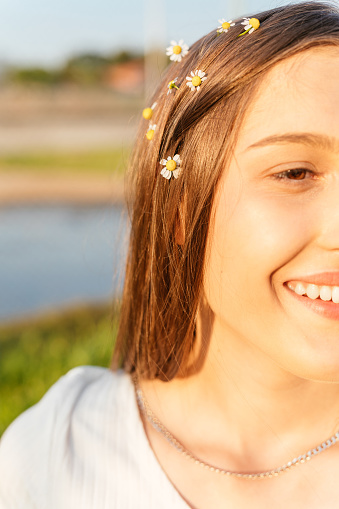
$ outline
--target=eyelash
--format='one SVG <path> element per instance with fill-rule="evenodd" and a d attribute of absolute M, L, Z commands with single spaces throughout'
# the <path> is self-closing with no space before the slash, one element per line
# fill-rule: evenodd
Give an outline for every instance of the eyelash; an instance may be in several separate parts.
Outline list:
<path fill-rule="evenodd" d="M 278 180 L 302 181 L 306 180 L 315 176 L 314 172 L 310 170 L 303 168 L 294 168 L 296 169 L 292 169 L 281 172 L 274 175 L 274 178 Z M 295 175 L 299 173 L 300 175 L 300 173 L 305 174 L 305 178 L 289 178 L 289 176 L 297 176 Z"/>

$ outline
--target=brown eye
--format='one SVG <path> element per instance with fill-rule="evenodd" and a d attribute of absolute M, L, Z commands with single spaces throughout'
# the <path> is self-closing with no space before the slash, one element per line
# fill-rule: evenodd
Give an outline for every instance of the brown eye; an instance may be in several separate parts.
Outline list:
<path fill-rule="evenodd" d="M 302 180 L 306 178 L 308 171 L 304 169 L 294 169 L 292 170 L 288 170 L 286 173 L 286 177 L 293 180 Z"/>
<path fill-rule="evenodd" d="M 298 168 L 294 169 L 290 169 L 274 175 L 274 178 L 281 180 L 285 180 L 298 181 L 306 180 L 315 176 L 314 172 L 313 171 L 302 168 Z"/>

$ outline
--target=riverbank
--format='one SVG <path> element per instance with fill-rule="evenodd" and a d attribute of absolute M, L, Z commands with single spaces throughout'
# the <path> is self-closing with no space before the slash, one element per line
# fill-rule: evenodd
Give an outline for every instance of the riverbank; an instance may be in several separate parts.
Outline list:
<path fill-rule="evenodd" d="M 21 204 L 60 204 L 99 205 L 120 204 L 124 203 L 124 178 L 123 174 L 119 175 L 113 174 L 70 174 L 50 173 L 46 174 L 38 173 L 29 173 L 25 171 L 16 170 L 9 172 L 0 172 L 0 206 L 5 206 Z"/>
<path fill-rule="evenodd" d="M 62 312 L 51 313 L 41 317 L 4 326 L 0 326 L 0 371 L 1 375 L 0 394 L 0 436 L 6 428 L 18 415 L 38 401 L 43 396 L 50 386 L 71 369 L 80 365 L 90 365 L 109 366 L 116 335 L 119 315 L 119 305 L 115 302 L 109 302 L 90 306 L 81 306 Z"/>

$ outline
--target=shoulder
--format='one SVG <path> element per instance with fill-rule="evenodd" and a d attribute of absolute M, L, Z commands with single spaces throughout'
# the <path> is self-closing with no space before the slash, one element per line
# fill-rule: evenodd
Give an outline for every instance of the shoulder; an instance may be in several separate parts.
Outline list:
<path fill-rule="evenodd" d="M 86 366 L 73 369 L 58 380 L 38 403 L 18 417 L 6 431 L 0 443 L 0 507 L 16 508 L 45 507 L 46 497 L 52 494 L 51 480 L 60 474 L 62 469 L 71 469 L 75 461 L 81 463 L 91 447 L 99 455 L 107 445 L 109 427 L 108 423 L 113 415 L 123 420 L 126 405 L 135 403 L 130 401 L 133 394 L 133 387 L 130 377 L 122 371 L 113 372 L 105 368 Z M 20 498 L 17 505 L 14 501 L 16 497 Z M 71 479 L 73 472 L 68 472 Z"/>

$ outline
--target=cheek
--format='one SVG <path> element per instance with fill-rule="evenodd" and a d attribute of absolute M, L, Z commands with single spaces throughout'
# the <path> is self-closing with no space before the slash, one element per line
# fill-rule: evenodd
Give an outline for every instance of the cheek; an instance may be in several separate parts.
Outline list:
<path fill-rule="evenodd" d="M 310 226 L 311 222 L 302 204 L 282 196 L 273 196 L 250 189 L 247 193 L 243 192 L 236 194 L 222 192 L 219 200 L 214 210 L 214 219 L 210 234 L 208 248 L 208 260 L 205 273 L 205 291 L 207 296 L 218 305 L 235 307 L 238 299 L 240 308 L 246 303 L 256 309 L 263 299 L 271 297 L 271 276 L 294 257 L 307 243 L 311 236 Z"/>

